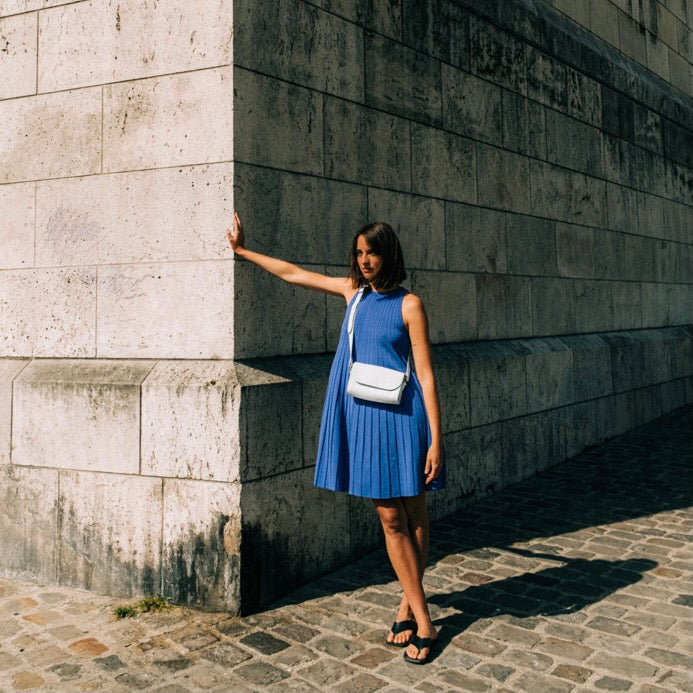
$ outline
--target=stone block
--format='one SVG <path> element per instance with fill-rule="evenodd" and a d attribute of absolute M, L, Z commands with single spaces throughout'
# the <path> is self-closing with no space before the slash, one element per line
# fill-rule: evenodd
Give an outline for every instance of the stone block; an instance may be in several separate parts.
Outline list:
<path fill-rule="evenodd" d="M 610 282 L 613 310 L 613 330 L 638 328 L 643 326 L 643 315 L 644 307 L 642 303 L 642 291 L 640 283 L 630 282 Z"/>
<path fill-rule="evenodd" d="M 548 467 L 551 461 L 554 440 L 553 411 L 536 413 L 529 416 L 524 416 L 501 422 L 503 457 L 501 467 L 501 476 L 506 484 L 520 481 Z"/>
<path fill-rule="evenodd" d="M 664 214 L 665 200 L 658 196 L 649 194 L 642 192 L 637 192 L 638 218 L 638 230 L 642 235 L 657 238 L 669 237 L 670 230 L 665 227 Z"/>
<path fill-rule="evenodd" d="M 238 365 L 237 376 L 241 387 L 239 411 L 240 461 L 240 478 L 243 483 L 274 476 L 303 467 L 302 430 L 302 394 L 300 381 L 290 378 L 290 374 L 283 370 L 285 364 L 273 364 L 271 360 L 263 360 L 254 365 Z M 274 422 L 270 429 L 267 425 L 268 421 Z"/>
<path fill-rule="evenodd" d="M 464 357 L 469 363 L 470 393 L 470 424 L 476 426 L 523 415 L 527 412 L 525 350 L 521 345 L 510 342 L 493 342 L 462 345 Z"/>
<path fill-rule="evenodd" d="M 362 101 L 364 94 L 364 42 L 363 29 L 354 23 L 310 5 L 290 0 L 270 0 L 260 3 L 248 0 L 233 2 L 233 24 L 240 29 L 234 33 L 233 61 L 235 65 L 354 101 Z"/>
<path fill-rule="evenodd" d="M 431 343 L 456 342 L 476 339 L 478 331 L 477 318 L 476 282 L 473 275 L 447 272 L 428 272 L 419 271 L 412 273 L 412 290 L 422 298 L 428 318 Z"/>
<path fill-rule="evenodd" d="M 640 193 L 629 188 L 612 183 L 607 182 L 606 187 L 607 211 L 607 224 L 609 229 L 617 230 L 629 233 L 638 233 L 639 229 L 639 217 Z"/>
<path fill-rule="evenodd" d="M 576 331 L 575 313 L 575 291 L 574 282 L 569 279 L 543 278 L 530 278 L 530 294 L 533 335 L 554 335 L 571 333 Z"/>
<path fill-rule="evenodd" d="M 620 333 L 603 335 L 602 339 L 607 343 L 611 350 L 612 380 L 614 393 L 624 392 L 641 386 L 645 381 L 644 375 L 645 365 L 643 341 L 639 338 L 638 333 L 632 333 L 624 332 Z"/>
<path fill-rule="evenodd" d="M 207 166 L 174 168 L 38 182 L 37 186 L 36 241 L 36 265 L 69 265 L 202 260 L 232 257 L 222 225 L 231 225 L 233 210 L 229 189 L 234 182 L 230 163 Z"/>
<path fill-rule="evenodd" d="M 591 332 L 608 331 L 613 329 L 614 319 L 611 287 L 609 282 L 601 281 L 586 281 L 575 281 L 575 307 L 576 329 L 585 332 Z"/>
<path fill-rule="evenodd" d="M 302 401 L 302 436 L 303 466 L 313 466 L 316 461 L 323 406 L 327 388 L 328 376 L 332 361 L 332 354 L 312 357 L 310 361 L 310 371 L 301 373 Z"/>
<path fill-rule="evenodd" d="M 100 593 L 119 596 L 154 595 L 160 591 L 161 579 L 162 501 L 162 480 L 138 476 L 77 471 L 60 472 L 58 540 L 59 545 L 58 574 L 59 584 L 83 588 Z"/>
<path fill-rule="evenodd" d="M 347 305 L 343 298 L 329 295 L 325 295 L 326 325 L 326 349 L 332 352 L 336 351 L 343 323 L 346 318 L 346 309 Z M 346 276 L 346 270 L 342 268 L 332 268 L 328 267 L 326 273 L 330 276 Z M 411 278 L 410 276 L 405 283 L 408 287 Z"/>
<path fill-rule="evenodd" d="M 410 125 L 406 120 L 349 102 L 325 97 L 324 121 L 325 135 L 325 175 L 362 184 L 407 191 L 411 190 L 411 164 Z M 290 141 L 293 148 L 294 137 Z M 323 175 L 322 167 L 318 174 Z"/>
<path fill-rule="evenodd" d="M 452 203 L 445 203 L 445 241 L 447 270 L 476 272 L 505 273 L 507 269 L 506 236 L 506 221 L 510 215 L 477 206 Z"/>
<path fill-rule="evenodd" d="M 146 475 L 231 482 L 240 479 L 239 407 L 240 403 L 239 387 L 234 366 L 229 362 L 162 361 L 156 364 L 142 385 L 141 404 L 141 473 Z"/>
<path fill-rule="evenodd" d="M 318 575 L 323 574 L 327 566 L 334 566 L 346 560 L 351 555 L 350 534 L 349 496 L 312 487 L 313 469 L 308 468 L 243 484 L 241 495 L 242 536 L 243 556 L 241 568 L 242 611 L 248 612 Z"/>
<path fill-rule="evenodd" d="M 506 221 L 507 257 L 507 271 L 512 274 L 553 276 L 557 273 L 556 222 L 531 216 L 513 215 L 508 215 Z"/>
<path fill-rule="evenodd" d="M 240 484 L 235 484 L 164 479 L 163 486 L 162 576 L 162 593 L 176 602 L 211 611 L 223 611 L 237 614 L 240 610 L 240 573 L 241 547 Z"/>
<path fill-rule="evenodd" d="M 593 242 L 594 274 L 597 279 L 622 279 L 628 276 L 629 270 L 626 264 L 625 255 L 626 234 L 618 232 L 611 232 L 603 229 L 595 228 L 593 232 Z"/>
<path fill-rule="evenodd" d="M 525 357 L 527 388 L 527 412 L 532 412 L 564 406 L 572 403 L 575 399 L 575 390 L 573 374 L 573 360 L 571 351 L 559 338 L 549 338 L 545 339 L 524 340 L 520 343 L 528 350 Z"/>
<path fill-rule="evenodd" d="M 27 577 L 55 583 L 57 562 L 56 527 L 58 515 L 58 470 L 19 467 L 2 463 L 0 467 L 0 535 L 2 539 L 2 552 L 0 556 L 0 573 L 14 577 Z"/>
<path fill-rule="evenodd" d="M 4 77 L 0 87 L 0 100 L 36 94 L 37 89 L 36 82 L 37 49 L 36 42 L 38 13 L 28 13 L 7 17 L 0 20 L 0 72 Z"/>
<path fill-rule="evenodd" d="M 647 64 L 646 45 L 646 41 L 645 34 L 640 29 L 637 22 L 632 18 L 623 12 L 618 12 L 618 19 L 619 47 L 623 53 L 637 62 L 643 64 Z"/>
<path fill-rule="evenodd" d="M 613 46 L 617 48 L 619 44 L 618 25 L 618 16 L 619 12 L 616 4 L 611 3 L 595 2 L 593 1 L 589 3 L 590 19 L 589 28 L 598 35 Z"/>
<path fill-rule="evenodd" d="M 442 123 L 442 102 L 441 65 L 439 61 L 427 55 L 384 37 L 369 33 L 366 38 L 366 73 L 368 77 L 366 85 L 366 104 L 384 111 L 422 122 L 438 125 Z"/>
<path fill-rule="evenodd" d="M 16 376 L 24 369 L 28 362 L 27 360 L 9 359 L 0 359 L 0 466 L 10 464 L 11 434 L 12 408 L 12 398 L 13 382 Z"/>
<path fill-rule="evenodd" d="M 541 51 L 530 46 L 525 46 L 525 52 L 526 62 L 527 96 L 547 106 L 564 111 L 567 109 L 567 68 L 565 64 Z"/>
<path fill-rule="evenodd" d="M 574 448 L 569 455 L 571 457 L 580 453 L 589 447 L 597 444 L 597 427 L 595 405 L 591 402 L 584 402 L 573 405 L 569 409 L 568 415 L 572 423 Z"/>
<path fill-rule="evenodd" d="M 531 306 L 530 301 L 530 282 L 529 278 L 503 275 L 476 275 L 477 307 L 479 339 L 499 339 L 528 336 L 532 334 Z"/>
<path fill-rule="evenodd" d="M 668 238 L 686 243 L 693 243 L 693 211 L 690 206 L 676 202 L 672 200 L 663 200 L 664 220 L 663 229 L 667 234 Z"/>
<path fill-rule="evenodd" d="M 325 10 L 346 18 L 363 27 L 397 39 L 401 38 L 402 28 L 402 0 L 388 0 L 384 2 L 377 0 L 321 0 L 320 4 Z"/>
<path fill-rule="evenodd" d="M 650 327 L 688 324 L 691 313 L 691 303 L 692 293 L 690 285 L 642 282 L 641 290 L 642 327 Z"/>
<path fill-rule="evenodd" d="M 180 0 L 164 0 L 155 5 L 134 0 L 107 0 L 99 3 L 73 3 L 52 11 L 40 13 L 39 52 L 41 57 L 38 76 L 39 90 L 43 92 L 143 78 L 168 73 L 191 71 L 231 63 L 232 24 L 230 20 L 232 4 L 230 0 L 212 0 L 203 7 Z M 97 35 L 101 38 L 97 42 L 92 38 Z"/>
<path fill-rule="evenodd" d="M 423 3 L 412 0 L 403 0 L 402 15 L 402 30 L 404 43 L 428 55 L 436 57 L 442 61 L 465 69 L 469 69 L 469 22 L 470 14 L 462 8 L 444 0 L 433 0 Z"/>
<path fill-rule="evenodd" d="M 625 273 L 624 278 L 636 281 L 653 281 L 657 278 L 655 253 L 656 241 L 638 236 L 628 234 L 624 234 L 624 265 Z"/>
<path fill-rule="evenodd" d="M 15 379 L 13 411 L 13 462 L 20 465 L 137 474 L 140 470 L 140 385 L 153 366 L 148 363 L 93 360 L 35 360 Z"/>
<path fill-rule="evenodd" d="M 577 120 L 552 109 L 547 109 L 546 117 L 547 158 L 551 162 L 596 176 L 602 175 L 602 144 L 601 133 L 597 128 Z"/>
<path fill-rule="evenodd" d="M 261 357 L 300 353 L 319 353 L 326 350 L 326 296 L 321 293 L 306 290 L 301 287 L 288 284 L 247 263 L 237 263 L 235 280 L 236 288 L 233 306 L 234 314 L 234 358 Z M 306 265 L 307 270 L 325 273 L 325 267 Z M 259 310 L 258 300 L 263 301 Z"/>
<path fill-rule="evenodd" d="M 97 318 L 98 324 L 97 355 L 108 358 L 131 357 L 158 358 L 230 358 L 233 354 L 234 306 L 233 297 L 233 263 L 229 261 L 124 265 L 111 265 L 99 269 L 98 286 L 99 297 Z"/>
<path fill-rule="evenodd" d="M 61 5 L 69 4 L 73 0 L 6 0 L 0 9 L 0 16 L 8 16 L 16 14 L 54 7 Z"/>
<path fill-rule="evenodd" d="M 500 145 L 502 139 L 501 98 L 501 89 L 494 85 L 464 71 L 443 63 L 441 67 L 442 72 L 443 124 L 446 129 L 471 138 Z"/>
<path fill-rule="evenodd" d="M 479 143 L 477 143 L 477 172 L 478 202 L 482 205 L 524 213 L 532 212 L 530 193 L 529 159 L 523 155 Z"/>
<path fill-rule="evenodd" d="M 502 460 L 501 437 L 501 424 L 499 423 L 459 431 L 446 435 L 444 441 L 446 460 L 448 489 L 457 503 L 450 504 L 450 508 L 459 508 L 463 499 L 482 497 L 498 489 L 503 483 L 501 474 Z M 434 507 L 438 505 L 438 491 L 432 497 Z"/>
<path fill-rule="evenodd" d="M 607 396 L 612 393 L 611 354 L 610 347 L 596 334 L 576 335 L 562 337 L 561 341 L 572 351 L 572 362 L 574 375 L 575 401 L 580 402 Z"/>
<path fill-rule="evenodd" d="M 416 195 L 395 192 L 371 187 L 368 191 L 368 219 L 385 221 L 392 225 L 401 241 L 406 268 L 440 270 L 445 268 L 446 260 L 446 217 L 445 206 L 442 201 Z"/>
<path fill-rule="evenodd" d="M 646 42 L 647 63 L 647 67 L 665 81 L 671 82 L 671 75 L 669 65 L 669 50 L 666 44 L 661 41 L 654 41 L 650 40 Z"/>
<path fill-rule="evenodd" d="M 668 60 L 670 71 L 670 80 L 672 85 L 683 92 L 689 97 L 693 95 L 693 89 L 691 85 L 692 76 L 691 65 L 686 59 L 674 50 L 668 50 Z M 682 156 L 686 156 L 690 159 L 690 154 Z"/>
<path fill-rule="evenodd" d="M 483 78 L 512 90 L 523 94 L 527 94 L 527 83 L 525 63 L 525 45 L 522 41 L 475 16 L 470 16 L 470 68 L 473 73 Z"/>
<path fill-rule="evenodd" d="M 0 183 L 19 182 L 47 178 L 77 176 L 99 173 L 101 165 L 101 119 L 102 109 L 101 88 L 93 88 L 0 101 L 0 120 L 3 124 L 3 137 L 0 143 Z"/>
<path fill-rule="evenodd" d="M 591 277 L 595 275 L 593 249 L 594 243 L 593 239 L 594 233 L 593 229 L 589 227 L 563 223 L 558 222 L 556 226 L 556 246 L 558 275 L 569 277 Z M 597 233 L 602 231 L 597 229 Z"/>
<path fill-rule="evenodd" d="M 4 269 L 9 268 L 32 267 L 34 262 L 35 187 L 35 183 L 22 183 L 13 185 L 3 185 L 0 189 L 0 268 Z"/>
<path fill-rule="evenodd" d="M 602 88 L 599 82 L 592 79 L 581 72 L 568 67 L 567 72 L 567 97 L 569 114 L 575 118 L 598 128 L 602 127 Z"/>
<path fill-rule="evenodd" d="M 327 179 L 236 163 L 234 167 L 235 176 L 234 203 L 252 239 L 252 248 L 292 262 L 344 265 L 348 264 L 351 239 L 367 216 L 367 187 Z M 263 204 L 256 204 L 260 198 Z"/>
<path fill-rule="evenodd" d="M 535 160 L 530 160 L 529 167 L 531 198 L 531 207 L 534 213 L 544 217 L 556 219 L 568 220 L 572 189 L 572 179 L 570 171 L 546 162 Z"/>
<path fill-rule="evenodd" d="M 227 67 L 106 85 L 103 89 L 104 128 L 103 135 L 103 171 L 107 172 L 213 162 L 233 159 L 233 109 L 243 112 L 242 84 L 237 85 L 240 95 L 233 99 L 232 69 Z M 244 132 L 245 120 L 236 123 L 237 132 Z"/>
<path fill-rule="evenodd" d="M 519 94 L 508 90 L 502 90 L 502 145 L 506 148 L 528 156 L 546 159 L 546 133 L 545 114 L 546 110 L 542 105 Z"/>
<path fill-rule="evenodd" d="M 455 345 L 435 348 L 433 352 L 433 359 L 437 388 L 441 404 L 441 422 L 443 435 L 454 432 L 470 427 L 469 369 L 468 365 L 464 358 L 464 353 Z"/>
<path fill-rule="evenodd" d="M 634 111 L 634 143 L 661 155 L 662 153 L 662 138 L 661 119 L 660 115 L 645 107 L 636 104 Z"/>
<path fill-rule="evenodd" d="M 4 270 L 0 287 L 0 303 L 3 307 L 3 328 L 0 332 L 0 354 L 6 356 L 71 357 L 94 356 L 95 348 L 96 272 L 94 268 L 67 268 L 61 269 L 26 270 Z"/>
<path fill-rule="evenodd" d="M 568 215 L 565 220 L 587 225 L 606 227 L 606 184 L 604 180 L 579 173 L 573 172 L 570 177 L 570 189 Z"/>
<path fill-rule="evenodd" d="M 476 203 L 477 199 L 476 180 L 476 163 L 475 146 L 473 141 L 454 134 L 418 124 L 411 124 L 412 158 L 412 190 L 417 193 L 459 202 Z"/>

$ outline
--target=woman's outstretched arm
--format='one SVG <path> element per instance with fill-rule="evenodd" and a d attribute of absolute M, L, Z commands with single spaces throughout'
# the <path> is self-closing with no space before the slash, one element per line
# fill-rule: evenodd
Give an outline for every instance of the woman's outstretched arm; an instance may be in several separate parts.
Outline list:
<path fill-rule="evenodd" d="M 330 294 L 342 296 L 347 300 L 356 292 L 350 280 L 345 277 L 333 277 L 306 270 L 292 263 L 247 249 L 245 245 L 244 230 L 239 215 L 234 212 L 234 230 L 227 229 L 226 233 L 232 248 L 236 256 L 253 263 L 270 273 L 289 283 Z"/>
<path fill-rule="evenodd" d="M 440 408 L 433 368 L 427 318 L 422 301 L 418 296 L 410 293 L 404 297 L 402 309 L 404 322 L 409 332 L 417 377 L 421 385 L 425 408 L 431 433 L 431 442 L 427 455 L 425 466 L 425 484 L 429 483 L 439 475 L 443 464 Z"/>

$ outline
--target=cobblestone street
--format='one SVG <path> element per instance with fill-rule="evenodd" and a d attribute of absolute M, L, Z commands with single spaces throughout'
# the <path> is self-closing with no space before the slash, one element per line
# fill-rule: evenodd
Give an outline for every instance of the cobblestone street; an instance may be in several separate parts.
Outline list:
<path fill-rule="evenodd" d="M 398 602 L 398 588 L 382 550 L 304 587 L 264 612 L 241 619 L 179 608 L 117 620 L 113 608 L 131 601 L 8 579 L 0 579 L 0 691 L 340 691 L 360 693 L 375 691 L 505 691 L 520 693 L 587 691 L 681 692 L 693 690 L 693 555 L 691 549 L 693 408 L 687 407 L 591 450 L 570 461 L 487 498 L 433 526 L 430 563 L 425 580 L 440 638 L 430 665 L 414 667 L 402 661 L 402 651 L 383 644 Z"/>

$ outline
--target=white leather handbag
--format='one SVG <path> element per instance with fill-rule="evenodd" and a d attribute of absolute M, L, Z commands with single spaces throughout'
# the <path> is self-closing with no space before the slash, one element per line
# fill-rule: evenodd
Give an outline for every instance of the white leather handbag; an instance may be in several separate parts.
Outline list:
<path fill-rule="evenodd" d="M 410 361 L 410 355 L 408 355 L 406 372 L 375 365 L 353 361 L 354 326 L 356 310 L 363 296 L 364 287 L 361 287 L 350 311 L 348 322 L 349 348 L 349 376 L 347 384 L 347 394 L 357 398 L 380 403 L 391 404 L 399 404 L 404 390 L 410 377 L 411 368 Z"/>

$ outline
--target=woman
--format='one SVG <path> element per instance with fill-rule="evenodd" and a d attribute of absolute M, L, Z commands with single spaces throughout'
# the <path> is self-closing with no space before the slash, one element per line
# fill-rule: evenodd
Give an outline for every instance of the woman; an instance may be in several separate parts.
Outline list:
<path fill-rule="evenodd" d="M 437 633 L 432 624 L 422 584 L 429 543 L 429 522 L 424 490 L 444 487 L 439 401 L 432 366 L 427 318 L 421 299 L 400 286 L 406 275 L 399 239 L 388 224 L 378 223 L 365 226 L 353 237 L 348 277 L 331 277 L 302 269 L 296 265 L 246 249 L 240 216 L 234 214 L 234 231 L 227 229 L 228 239 L 237 257 L 253 263 L 289 283 L 343 297 L 350 311 L 356 302 L 353 356 L 364 362 L 405 372 L 410 354 L 416 366 L 398 404 L 380 404 L 350 396 L 345 392 L 351 358 L 346 317 L 329 379 L 322 419 L 315 475 L 315 486 L 371 498 L 383 527 L 388 555 L 404 593 L 395 621 L 385 640 L 388 645 L 405 648 L 404 659 L 412 664 L 426 664 Z"/>

